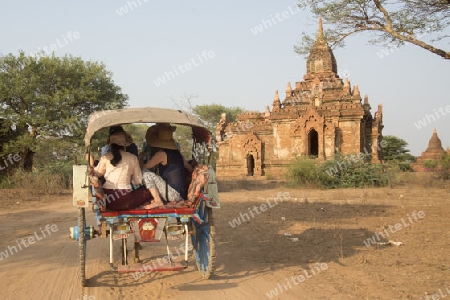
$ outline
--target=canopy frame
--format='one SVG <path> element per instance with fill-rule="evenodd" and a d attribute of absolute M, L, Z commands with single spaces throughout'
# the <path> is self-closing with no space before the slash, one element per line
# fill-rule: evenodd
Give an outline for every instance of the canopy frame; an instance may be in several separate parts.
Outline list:
<path fill-rule="evenodd" d="M 91 144 L 91 140 L 94 134 L 102 128 L 126 124 L 141 123 L 166 123 L 190 126 L 192 129 L 193 137 L 195 141 L 200 143 L 204 142 L 208 143 L 212 142 L 212 133 L 207 129 L 199 118 L 181 110 L 168 109 L 164 108 L 145 107 L 143 108 L 126 108 L 114 110 L 110 110 L 96 111 L 89 116 L 88 123 L 84 140 L 86 147 L 89 148 Z"/>

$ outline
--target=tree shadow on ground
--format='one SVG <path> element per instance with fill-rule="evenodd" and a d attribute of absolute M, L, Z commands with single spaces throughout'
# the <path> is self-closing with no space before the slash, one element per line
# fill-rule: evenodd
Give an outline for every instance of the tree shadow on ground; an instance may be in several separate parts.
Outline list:
<path fill-rule="evenodd" d="M 217 265 L 221 270 L 222 275 L 228 278 L 238 277 L 244 273 L 263 273 L 287 267 L 297 266 L 302 269 L 309 269 L 312 264 L 318 263 L 342 262 L 358 253 L 358 248 L 366 247 L 367 239 L 375 237 L 375 233 L 360 226 L 364 218 L 383 216 L 387 215 L 391 206 L 381 205 L 365 205 L 333 204 L 329 202 L 322 202 L 302 204 L 289 202 L 284 202 L 266 211 L 251 215 L 249 208 L 259 205 L 263 202 L 253 202 L 237 203 L 225 203 L 228 210 L 235 211 L 234 219 L 229 219 L 218 210 L 214 211 L 216 234 Z M 240 218 L 240 225 L 232 221 Z M 377 240 L 381 242 L 385 239 Z"/>

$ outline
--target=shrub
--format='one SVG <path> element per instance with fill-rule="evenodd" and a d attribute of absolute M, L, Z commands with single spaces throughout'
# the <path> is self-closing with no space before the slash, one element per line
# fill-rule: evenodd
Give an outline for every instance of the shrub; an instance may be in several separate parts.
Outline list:
<path fill-rule="evenodd" d="M 18 188 L 34 190 L 34 191 L 48 194 L 53 193 L 59 193 L 61 189 L 67 189 L 71 188 L 72 182 L 72 164 L 59 162 L 54 163 L 49 163 L 47 166 L 35 169 L 31 172 L 26 172 L 21 169 L 17 169 L 10 175 L 2 177 L 0 181 L 0 188 Z"/>
<path fill-rule="evenodd" d="M 443 152 L 441 158 L 437 160 L 425 160 L 423 165 L 433 171 L 435 179 L 440 179 L 445 181 L 450 179 L 450 154 L 447 152 Z"/>
<path fill-rule="evenodd" d="M 318 176 L 316 164 L 314 160 L 303 158 L 297 158 L 293 163 L 293 164 L 288 166 L 287 172 L 287 176 L 289 183 L 296 185 L 316 186 L 318 181 Z"/>
<path fill-rule="evenodd" d="M 375 186 L 379 187 L 386 186 L 395 182 L 400 169 L 398 164 L 372 164 L 364 161 L 364 157 L 359 155 L 347 155 L 332 161 L 325 161 L 320 163 L 315 160 L 300 158 L 296 159 L 293 164 L 288 167 L 287 175 L 289 182 L 298 185 L 313 186 L 321 188 L 358 188 L 370 186 Z"/>

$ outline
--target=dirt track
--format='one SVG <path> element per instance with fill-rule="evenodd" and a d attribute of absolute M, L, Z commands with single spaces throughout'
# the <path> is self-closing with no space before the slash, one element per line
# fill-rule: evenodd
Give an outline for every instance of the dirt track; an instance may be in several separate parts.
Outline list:
<path fill-rule="evenodd" d="M 79 288 L 77 243 L 68 238 L 69 227 L 77 224 L 77 213 L 71 202 L 71 194 L 48 197 L 30 196 L 30 200 L 20 200 L 21 209 L 9 196 L 11 191 L 0 190 L 1 202 L 0 252 L 10 251 L 9 256 L 0 260 L 0 298 L 5 299 L 245 299 L 297 299 L 426 299 L 434 294 L 440 297 L 450 295 L 450 260 L 448 253 L 450 243 L 449 192 L 444 189 L 382 189 L 321 191 L 278 188 L 269 190 L 253 191 L 243 190 L 221 193 L 222 208 L 215 213 L 217 255 L 215 275 L 208 281 L 200 280 L 191 255 L 189 267 L 185 271 L 153 273 L 136 280 L 129 274 L 109 273 L 108 240 L 98 239 L 88 242 L 87 272 L 89 287 Z M 380 243 L 389 240 L 403 242 L 402 246 L 364 245 L 368 238 L 374 238 L 378 232 L 387 233 L 386 239 L 373 240 Z M 144 244 L 143 255 L 161 258 L 164 254 L 164 244 Z M 289 200 L 275 204 L 272 198 L 280 192 L 289 193 Z M 34 243 L 20 249 L 16 240 L 34 238 Z M 269 202 L 273 205 L 264 211 L 253 209 Z M 230 226 L 231 221 L 241 218 L 241 225 Z M 93 215 L 89 214 L 90 225 L 94 224 Z M 417 214 L 420 210 L 425 214 L 421 219 Z M 172 242 L 170 247 L 178 247 L 177 242 Z"/>

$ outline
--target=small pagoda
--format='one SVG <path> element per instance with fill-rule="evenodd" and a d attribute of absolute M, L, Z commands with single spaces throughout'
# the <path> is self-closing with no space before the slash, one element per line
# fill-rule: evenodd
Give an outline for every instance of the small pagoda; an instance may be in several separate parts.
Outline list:
<path fill-rule="evenodd" d="M 426 171 L 426 168 L 425 168 L 423 163 L 428 160 L 437 160 L 441 159 L 442 155 L 445 151 L 443 147 L 442 148 L 442 143 L 439 137 L 438 137 L 436 129 L 434 129 L 431 137 L 429 141 L 427 149 L 418 157 L 416 163 L 413 164 L 412 167 L 415 171 Z"/>

